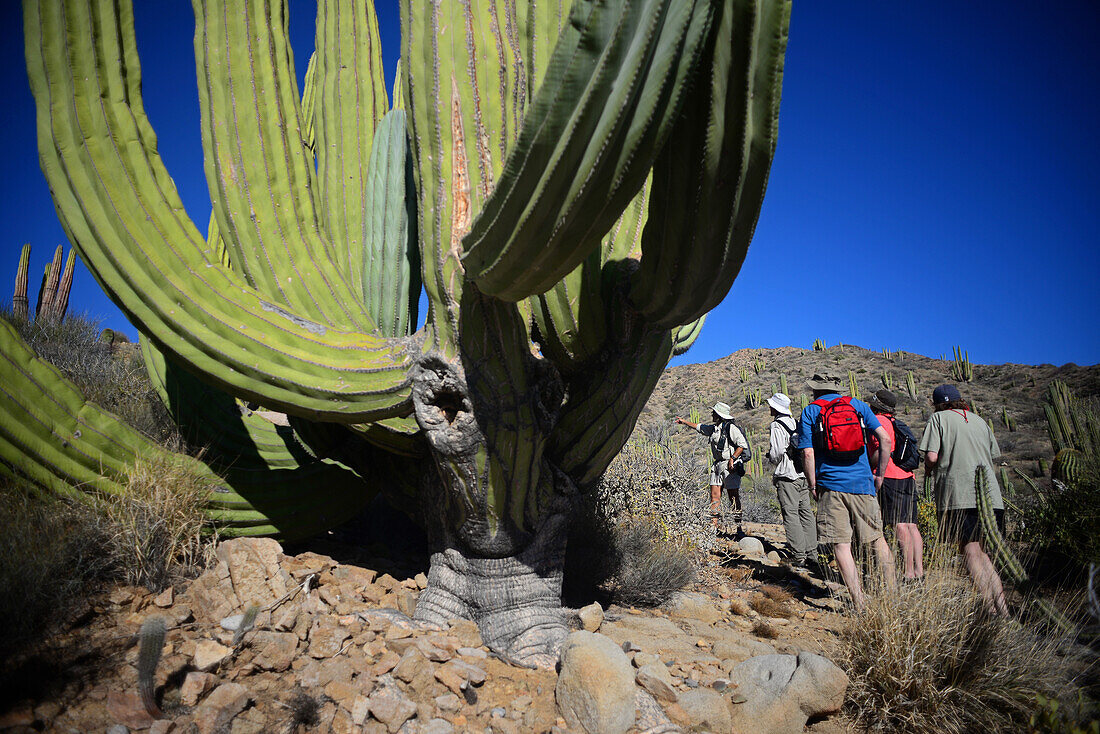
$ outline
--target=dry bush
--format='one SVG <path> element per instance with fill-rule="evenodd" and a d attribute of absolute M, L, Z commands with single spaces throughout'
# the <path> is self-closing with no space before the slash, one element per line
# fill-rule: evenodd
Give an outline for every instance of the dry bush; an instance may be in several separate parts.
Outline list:
<path fill-rule="evenodd" d="M 766 639 L 775 639 L 779 637 L 779 632 L 776 627 L 763 620 L 757 620 L 754 624 L 752 630 L 753 634 Z"/>
<path fill-rule="evenodd" d="M 852 714 L 866 729 L 908 732 L 1024 731 L 1039 696 L 1062 699 L 1075 689 L 1073 675 L 1080 661 L 1061 641 L 1045 637 L 1015 621 L 989 615 L 969 579 L 962 577 L 940 560 L 927 569 L 924 586 L 904 586 L 894 592 L 882 591 L 869 599 L 866 609 L 852 618 L 843 634 L 846 659 L 842 662 L 852 679 L 847 700 Z"/>
<path fill-rule="evenodd" d="M 739 566 L 735 567 L 722 567 L 721 572 L 728 577 L 731 582 L 736 583 L 746 583 L 753 577 L 755 570 L 748 566 Z"/>
<path fill-rule="evenodd" d="M 9 312 L 0 312 L 0 316 L 12 323 L 36 354 L 54 366 L 81 391 L 85 398 L 117 416 L 125 423 L 173 450 L 179 450 L 185 445 L 177 429 L 152 387 L 136 345 L 126 345 L 126 349 L 119 350 L 100 340 L 98 323 L 83 316 L 73 315 L 55 323 L 47 319 L 17 319 Z"/>
<path fill-rule="evenodd" d="M 690 551 L 663 535 L 661 528 L 655 523 L 642 520 L 620 522 L 613 530 L 613 565 L 611 575 L 603 585 L 613 602 L 633 606 L 658 606 L 666 601 L 676 592 L 690 584 L 695 578 L 695 565 Z"/>
<path fill-rule="evenodd" d="M 765 616 L 775 618 L 791 618 L 792 612 L 788 605 L 775 600 L 761 593 L 756 593 L 750 598 L 749 605 L 757 612 Z"/>
<path fill-rule="evenodd" d="M 122 495 L 103 498 L 98 504 L 109 543 L 110 566 L 114 576 L 128 583 L 159 591 L 176 579 L 202 570 L 211 561 L 215 539 L 210 530 L 210 524 L 202 509 L 215 486 L 168 457 L 139 459 L 129 468 L 127 485 Z"/>
<path fill-rule="evenodd" d="M 85 599 L 85 592 L 94 581 L 106 573 L 108 564 L 105 551 L 108 543 L 97 522 L 90 522 L 93 512 L 88 506 L 66 500 L 37 497 L 15 480 L 0 476 L 0 628 L 5 631 L 0 637 L 0 659 L 7 659 L 11 653 L 39 635 L 64 623 Z"/>
<path fill-rule="evenodd" d="M 751 609 L 748 603 L 740 598 L 733 598 L 730 602 L 730 609 L 731 613 L 741 616 L 747 617 L 751 615 Z"/>
<path fill-rule="evenodd" d="M 759 592 L 769 599 L 780 603 L 787 602 L 793 599 L 793 595 L 788 591 L 780 587 L 768 584 L 760 587 Z"/>

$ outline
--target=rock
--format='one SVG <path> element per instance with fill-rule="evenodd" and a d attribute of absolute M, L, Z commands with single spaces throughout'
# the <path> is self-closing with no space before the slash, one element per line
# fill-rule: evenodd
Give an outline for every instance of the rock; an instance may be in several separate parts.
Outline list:
<path fill-rule="evenodd" d="M 561 653 L 561 668 L 555 691 L 558 706 L 569 727 L 590 733 L 623 734 L 633 724 L 636 710 L 634 676 L 630 662 L 620 647 L 603 635 L 581 631 L 572 633 L 566 640 Z"/>
<path fill-rule="evenodd" d="M 129 729 L 124 725 L 116 724 L 111 726 L 106 729 L 106 734 L 129 734 Z"/>
<path fill-rule="evenodd" d="M 248 692 L 242 685 L 235 683 L 224 683 L 219 686 L 195 709 L 193 721 L 200 734 L 212 734 L 228 729 L 234 717 L 246 708 L 250 700 Z"/>
<path fill-rule="evenodd" d="M 0 713 L 0 730 L 22 727 L 30 727 L 35 723 L 36 716 L 33 709 L 29 703 L 23 703 Z"/>
<path fill-rule="evenodd" d="M 416 706 L 397 686 L 392 684 L 392 678 L 390 684 L 381 686 L 373 692 L 369 698 L 369 711 L 376 719 L 386 725 L 388 731 L 392 734 L 400 729 L 404 723 L 414 715 L 417 710 Z"/>
<path fill-rule="evenodd" d="M 341 651 L 346 640 L 352 635 L 348 628 L 341 625 L 335 616 L 317 616 L 310 630 L 308 655 L 316 659 L 331 658 Z"/>
<path fill-rule="evenodd" d="M 603 621 L 604 614 L 601 606 L 598 602 L 595 602 L 580 609 L 578 613 L 583 629 L 589 632 L 596 632 L 600 627 Z"/>
<path fill-rule="evenodd" d="M 462 646 L 476 648 L 481 647 L 483 643 L 480 633 L 476 623 L 470 620 L 462 619 L 453 619 L 448 621 L 450 633 L 457 638 Z"/>
<path fill-rule="evenodd" d="M 449 693 L 435 697 L 433 701 L 437 709 L 444 712 L 453 713 L 461 710 L 463 703 L 462 699 L 453 693 Z"/>
<path fill-rule="evenodd" d="M 672 703 L 677 701 L 678 695 L 673 687 L 674 683 L 667 667 L 659 662 L 646 664 L 637 670 L 636 680 L 639 685 L 659 700 Z"/>
<path fill-rule="evenodd" d="M 172 606 L 174 599 L 174 587 L 169 586 L 153 599 L 153 604 L 160 608 L 166 608 Z"/>
<path fill-rule="evenodd" d="M 731 732 L 732 720 L 730 707 L 722 695 L 713 690 L 705 688 L 699 688 L 688 691 L 680 696 L 678 704 L 687 715 L 690 725 L 706 731 L 721 732 Z M 743 731 L 768 732 L 766 728 L 755 726 L 750 729 L 743 729 Z"/>
<path fill-rule="evenodd" d="M 779 553 L 775 551 L 770 551 L 765 556 L 768 561 L 774 564 L 778 565 L 781 560 Z"/>
<path fill-rule="evenodd" d="M 639 669 L 644 666 L 653 663 L 661 663 L 660 657 L 656 655 L 644 652 L 637 652 L 633 657 L 632 661 L 635 667 Z"/>
<path fill-rule="evenodd" d="M 664 607 L 672 618 L 693 619 L 709 624 L 713 624 L 721 619 L 721 613 L 709 597 L 699 593 L 681 592 L 674 595 Z"/>
<path fill-rule="evenodd" d="M 358 726 L 362 726 L 366 721 L 369 714 L 369 699 L 365 696 L 360 694 L 355 696 L 352 702 L 350 711 L 352 722 Z"/>
<path fill-rule="evenodd" d="M 254 664 L 261 669 L 277 672 L 288 670 L 296 655 L 298 643 L 298 636 L 289 632 L 277 632 L 262 630 L 254 633 L 249 643 L 249 647 L 255 651 Z"/>
<path fill-rule="evenodd" d="M 712 646 L 712 651 L 715 656 L 723 661 L 731 659 L 739 663 L 756 656 L 775 654 L 775 648 L 769 644 L 731 631 L 714 642 Z"/>
<path fill-rule="evenodd" d="M 237 608 L 245 608 L 253 603 L 265 606 L 285 596 L 288 591 L 287 580 L 279 564 L 282 549 L 278 542 L 269 538 L 237 538 L 219 543 L 215 554 L 226 565 L 233 590 L 238 600 Z"/>
<path fill-rule="evenodd" d="M 422 724 L 420 730 L 420 734 L 452 734 L 455 730 L 453 725 L 445 719 L 433 718 L 426 723 Z"/>
<path fill-rule="evenodd" d="M 408 683 L 412 683 L 414 679 L 432 676 L 432 666 L 428 659 L 415 647 L 411 647 L 404 655 L 392 671 L 395 677 Z"/>
<path fill-rule="evenodd" d="M 149 734 L 168 734 L 175 729 L 175 722 L 170 720 L 162 719 L 154 722 L 149 729 Z"/>
<path fill-rule="evenodd" d="M 137 691 L 126 691 L 122 692 L 112 690 L 107 693 L 107 712 L 113 720 L 131 729 L 144 729 L 149 727 L 155 719 L 146 710 Z"/>
<path fill-rule="evenodd" d="M 188 672 L 185 677 L 180 689 L 181 704 L 188 706 L 195 706 L 207 692 L 211 690 L 216 679 L 213 674 L 202 672 Z"/>
<path fill-rule="evenodd" d="M 480 648 L 464 647 L 459 647 L 456 651 L 458 655 L 463 657 L 483 660 L 488 658 L 488 653 Z"/>
<path fill-rule="evenodd" d="M 386 651 L 372 667 L 371 671 L 374 676 L 380 676 L 393 670 L 396 665 L 400 662 L 401 657 L 393 651 Z"/>
<path fill-rule="evenodd" d="M 415 574 L 413 579 L 418 589 L 422 590 L 427 588 L 428 582 L 427 576 L 422 572 Z"/>
<path fill-rule="evenodd" d="M 751 658 L 737 666 L 732 672 L 731 679 L 737 686 L 737 694 L 747 699 L 733 708 L 733 724 L 739 727 L 752 726 L 753 730 L 781 734 L 802 732 L 809 717 L 834 712 L 842 707 L 849 678 L 839 667 L 821 656 L 802 651 L 797 657 L 790 655 L 768 655 Z"/>
<path fill-rule="evenodd" d="M 765 550 L 762 542 L 754 537 L 748 536 L 738 540 L 738 545 L 743 555 L 749 556 L 760 557 L 764 556 Z"/>
<path fill-rule="evenodd" d="M 192 664 L 196 670 L 206 672 L 215 670 L 232 652 L 231 648 L 211 640 L 202 640 L 196 643 Z"/>

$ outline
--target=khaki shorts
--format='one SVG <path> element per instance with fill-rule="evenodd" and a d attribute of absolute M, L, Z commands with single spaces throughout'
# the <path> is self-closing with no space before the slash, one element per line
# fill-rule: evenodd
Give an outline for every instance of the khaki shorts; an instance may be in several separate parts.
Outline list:
<path fill-rule="evenodd" d="M 860 543 L 869 543 L 883 537 L 882 525 L 882 517 L 878 501 L 874 495 L 826 491 L 819 496 L 817 512 L 817 524 L 818 542 L 823 543 L 853 543 L 855 538 Z"/>
<path fill-rule="evenodd" d="M 711 471 L 710 482 L 711 486 L 720 486 L 725 489 L 740 489 L 742 476 L 738 472 L 729 470 L 727 459 L 714 464 Z"/>

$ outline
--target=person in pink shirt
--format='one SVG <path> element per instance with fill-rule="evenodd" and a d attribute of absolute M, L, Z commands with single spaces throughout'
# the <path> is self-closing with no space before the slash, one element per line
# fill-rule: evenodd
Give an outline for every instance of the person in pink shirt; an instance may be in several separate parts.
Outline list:
<path fill-rule="evenodd" d="M 923 540 L 917 524 L 917 490 L 913 472 L 903 470 L 896 466 L 892 458 L 888 458 L 884 479 L 878 495 L 884 526 L 894 526 L 903 558 L 903 580 L 914 581 L 923 578 Z M 886 431 L 890 443 L 887 454 L 893 453 L 894 420 L 897 398 L 890 390 L 879 390 L 868 399 L 868 404 Z M 877 465 L 878 437 L 872 433 L 869 438 L 869 455 L 873 465 Z"/>

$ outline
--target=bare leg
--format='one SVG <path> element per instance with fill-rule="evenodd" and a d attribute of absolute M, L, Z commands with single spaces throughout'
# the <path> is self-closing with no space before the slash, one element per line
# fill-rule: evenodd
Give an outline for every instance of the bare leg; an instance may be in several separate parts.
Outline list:
<path fill-rule="evenodd" d="M 710 504 L 710 511 L 713 528 L 717 529 L 719 524 L 719 520 L 721 513 L 721 485 L 711 485 Z"/>
<path fill-rule="evenodd" d="M 985 601 L 990 612 L 1003 616 L 1008 616 L 1008 610 L 1001 581 L 993 563 L 977 541 L 973 541 L 963 544 L 961 548 L 968 571 Z"/>
<path fill-rule="evenodd" d="M 889 545 L 883 537 L 879 537 L 872 545 L 881 571 L 885 579 L 888 588 L 892 589 L 896 588 L 895 563 Z"/>
<path fill-rule="evenodd" d="M 923 541 L 917 525 L 910 523 L 897 523 L 896 528 L 899 544 L 903 558 L 903 574 L 906 579 L 917 579 L 923 577 Z"/>
<path fill-rule="evenodd" d="M 832 548 L 843 580 L 851 595 L 855 609 L 860 612 L 864 608 L 865 602 L 858 571 L 852 554 L 851 543 L 835 543 Z"/>

